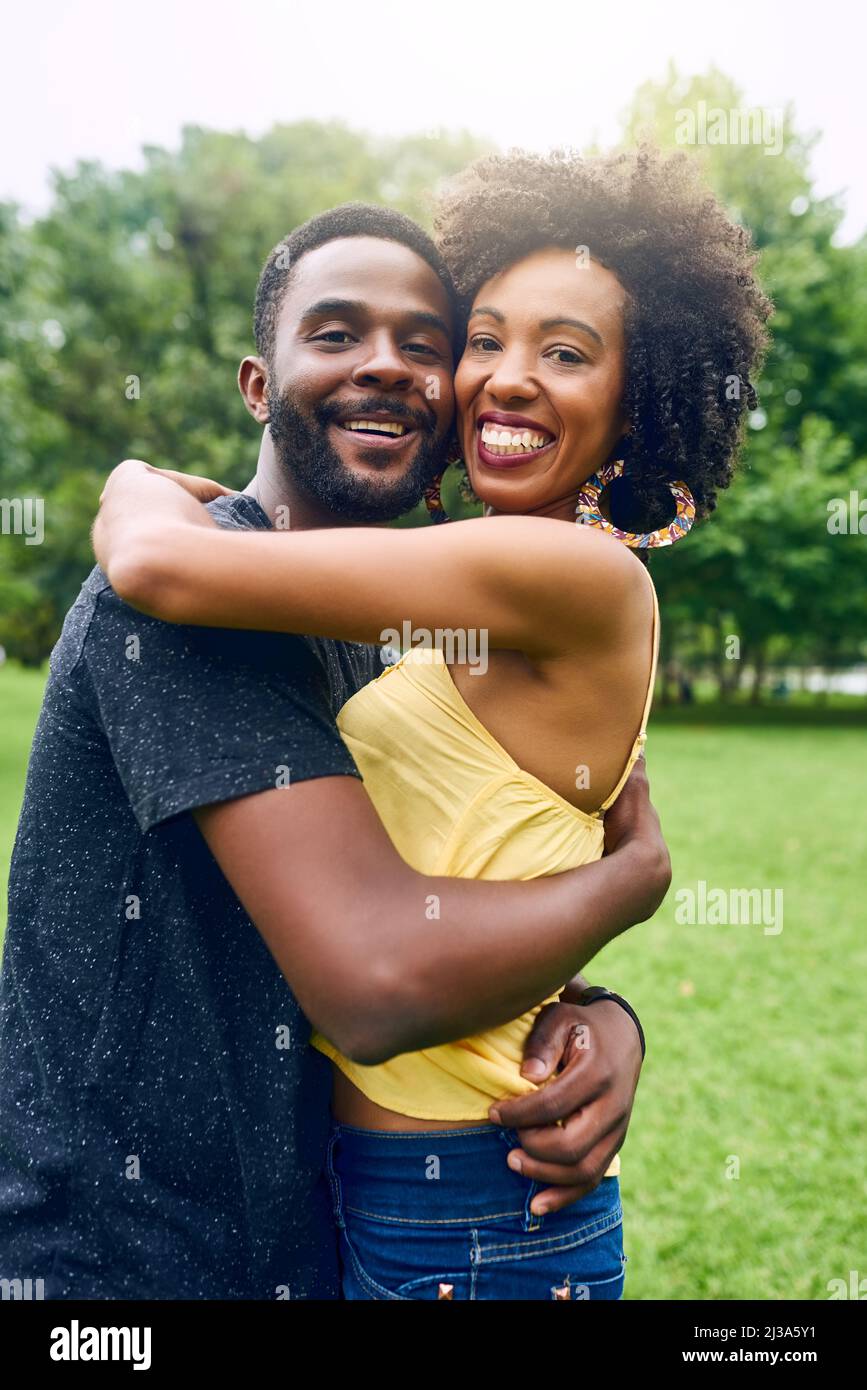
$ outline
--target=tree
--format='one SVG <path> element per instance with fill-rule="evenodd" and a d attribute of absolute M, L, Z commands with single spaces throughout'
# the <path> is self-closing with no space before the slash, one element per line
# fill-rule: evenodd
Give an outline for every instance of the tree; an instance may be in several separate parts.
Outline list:
<path fill-rule="evenodd" d="M 816 137 L 799 136 L 789 109 L 764 126 L 774 142 L 721 143 L 682 147 L 703 162 L 706 177 L 737 220 L 749 227 L 761 252 L 760 273 L 777 309 L 771 323 L 772 346 L 758 386 L 761 407 L 750 419 L 740 479 L 720 499 L 717 513 L 672 552 L 655 555 L 652 569 L 664 598 L 669 644 L 677 651 L 703 652 L 714 664 L 723 697 L 737 684 L 723 647 L 729 634 L 741 636 L 741 665 L 753 665 L 753 698 L 759 698 L 765 669 L 773 658 L 823 663 L 854 661 L 864 655 L 865 613 L 861 577 L 867 552 L 867 539 L 859 534 L 832 536 L 827 529 L 829 501 L 856 489 L 867 499 L 867 420 L 857 403 L 864 395 L 867 288 L 867 240 L 848 248 L 834 244 L 842 213 L 835 199 L 815 200 L 810 183 L 807 158 Z M 663 148 L 677 148 L 686 126 L 684 112 L 745 112 L 741 90 L 715 68 L 702 77 L 683 78 L 671 66 L 664 83 L 646 83 L 638 92 L 624 118 L 624 144 L 648 137 Z M 758 132 L 758 124 L 728 122 L 728 133 Z"/>
<path fill-rule="evenodd" d="M 0 205 L 0 350 L 0 498 L 40 497 L 45 505 L 46 540 L 42 546 L 26 546 L 17 535 L 0 535 L 0 637 L 10 654 L 34 663 L 44 660 L 90 563 L 89 530 L 103 478 L 123 456 L 140 456 L 158 464 L 188 467 L 237 486 L 247 480 L 255 459 L 256 435 L 234 384 L 239 359 L 252 349 L 251 314 L 257 276 L 267 253 L 288 230 L 321 209 L 349 199 L 385 203 L 428 221 L 435 187 L 487 147 L 468 134 L 381 141 L 332 123 L 305 122 L 275 127 L 260 139 L 188 127 L 176 152 L 148 147 L 143 171 L 112 173 L 91 162 L 56 180 L 53 205 L 45 216 L 28 226 L 12 205 Z"/>

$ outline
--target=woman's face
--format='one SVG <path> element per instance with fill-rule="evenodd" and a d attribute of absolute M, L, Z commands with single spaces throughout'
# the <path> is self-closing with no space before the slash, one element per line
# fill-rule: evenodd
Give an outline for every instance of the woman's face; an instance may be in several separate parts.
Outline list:
<path fill-rule="evenodd" d="M 626 425 L 621 406 L 625 376 L 624 310 L 625 292 L 616 276 L 593 259 L 582 266 L 572 251 L 548 247 L 530 255 L 488 280 L 477 293 L 468 325 L 467 344 L 455 378 L 459 436 L 472 487 L 478 497 L 495 511 L 515 513 L 550 511 L 565 500 L 609 458 Z"/>

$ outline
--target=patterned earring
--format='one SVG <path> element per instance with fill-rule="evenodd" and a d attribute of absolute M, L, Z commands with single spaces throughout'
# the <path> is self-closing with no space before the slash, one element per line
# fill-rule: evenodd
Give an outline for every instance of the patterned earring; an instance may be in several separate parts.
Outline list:
<path fill-rule="evenodd" d="M 447 449 L 444 468 L 436 476 L 425 490 L 423 495 L 425 504 L 431 520 L 434 524 L 440 524 L 451 520 L 444 507 L 441 497 L 441 485 L 447 469 L 452 464 L 456 465 L 462 462 L 460 447 L 456 439 L 453 435 L 451 441 Z"/>
<path fill-rule="evenodd" d="M 436 524 L 451 521 L 445 510 L 441 497 L 441 484 L 446 470 L 442 470 L 431 482 L 424 492 L 424 501 L 432 523 Z"/>
<path fill-rule="evenodd" d="M 695 520 L 696 505 L 692 493 L 684 482 L 673 482 L 669 484 L 676 506 L 676 515 L 670 524 L 657 530 L 640 534 L 623 531 L 601 514 L 599 503 L 603 490 L 623 474 L 624 464 L 621 459 L 604 465 L 581 486 L 576 507 L 576 522 L 604 530 L 632 548 L 641 549 L 668 546 L 685 536 Z"/>

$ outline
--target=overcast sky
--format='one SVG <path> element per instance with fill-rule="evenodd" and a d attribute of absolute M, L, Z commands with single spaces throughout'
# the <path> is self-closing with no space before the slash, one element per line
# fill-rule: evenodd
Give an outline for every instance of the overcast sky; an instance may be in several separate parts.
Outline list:
<path fill-rule="evenodd" d="M 580 0 L 380 0 L 368 5 L 337 0 L 148 0 L 43 0 L 29 4 L 1 0 L 3 57 L 0 61 L 0 197 L 12 197 L 35 212 L 46 205 L 49 167 L 70 168 L 78 158 L 98 158 L 110 167 L 136 167 L 142 143 L 174 145 L 185 122 L 258 134 L 277 121 L 336 117 L 374 133 L 397 134 L 443 127 L 467 127 L 502 144 L 538 148 L 616 138 L 618 116 L 641 81 L 663 77 L 669 57 L 687 74 L 704 71 L 713 62 L 743 87 L 747 105 L 776 108 L 794 101 L 798 128 L 823 132 L 812 165 L 819 194 L 845 191 L 847 241 L 867 231 L 867 125 L 864 72 L 867 32 L 863 0 L 729 0 L 717 4 L 686 0 L 599 0 L 590 14 Z"/>

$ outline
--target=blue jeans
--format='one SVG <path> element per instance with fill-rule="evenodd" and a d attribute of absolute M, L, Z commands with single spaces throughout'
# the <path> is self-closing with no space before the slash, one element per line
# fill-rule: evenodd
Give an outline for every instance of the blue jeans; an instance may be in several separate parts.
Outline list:
<path fill-rule="evenodd" d="M 514 1131 L 485 1124 L 470 1129 L 407 1133 L 377 1132 L 336 1124 L 332 1128 L 327 1161 L 341 1251 L 343 1295 L 348 1300 L 438 1300 L 443 1285 L 454 1300 L 617 1300 L 622 1296 L 626 1258 L 623 1252 L 619 1180 L 606 1177 L 591 1194 L 558 1212 L 539 1217 L 530 1212 L 530 1202 L 541 1187 L 509 1169 L 505 1156 L 520 1143 Z"/>

